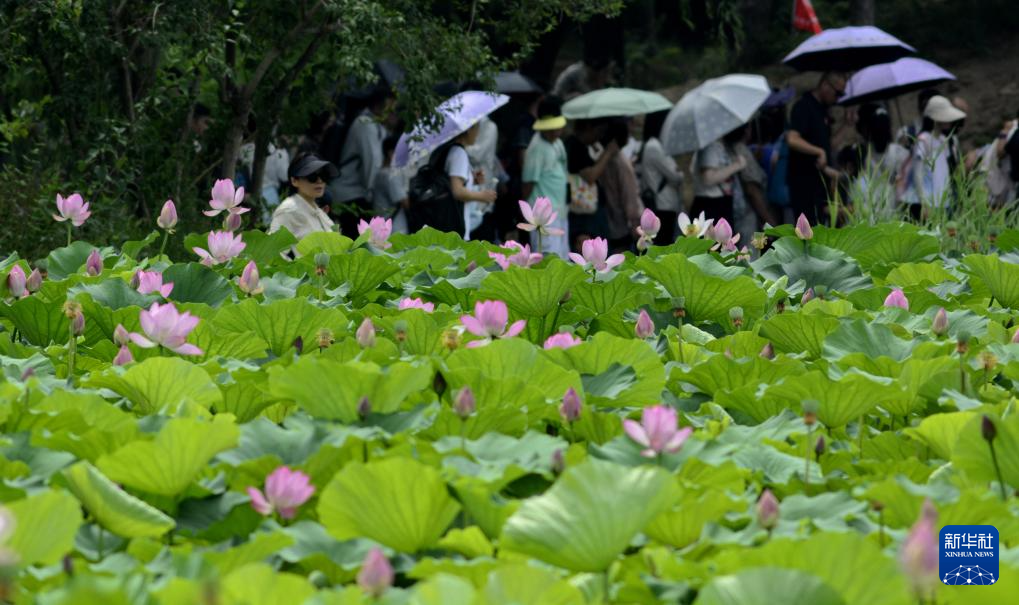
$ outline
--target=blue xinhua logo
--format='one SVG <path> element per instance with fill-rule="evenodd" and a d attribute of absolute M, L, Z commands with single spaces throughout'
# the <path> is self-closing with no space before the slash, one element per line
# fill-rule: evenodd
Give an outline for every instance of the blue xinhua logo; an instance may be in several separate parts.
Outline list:
<path fill-rule="evenodd" d="M 942 582 L 948 585 L 992 585 L 997 582 L 999 569 L 999 532 L 993 525 L 947 525 L 940 530 L 939 551 L 939 575 Z"/>

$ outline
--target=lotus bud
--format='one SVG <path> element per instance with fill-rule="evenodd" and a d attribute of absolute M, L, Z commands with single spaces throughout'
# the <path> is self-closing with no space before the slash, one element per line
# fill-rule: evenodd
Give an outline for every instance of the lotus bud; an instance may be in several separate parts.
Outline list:
<path fill-rule="evenodd" d="M 242 215 L 237 213 L 227 213 L 223 223 L 223 229 L 227 231 L 234 232 L 238 230 L 242 225 Z"/>
<path fill-rule="evenodd" d="M 997 358 L 992 352 L 985 350 L 980 353 L 979 357 L 982 369 L 985 371 L 989 371 L 994 369 L 998 362 Z"/>
<path fill-rule="evenodd" d="M 756 509 L 758 522 L 761 526 L 770 531 L 776 526 L 779 518 L 779 502 L 770 489 L 765 489 L 757 503 Z"/>
<path fill-rule="evenodd" d="M 27 367 L 22 373 L 19 379 L 23 382 L 27 381 L 30 378 L 35 375 L 35 369 L 32 367 Z"/>
<path fill-rule="evenodd" d="M 78 313 L 71 318 L 71 330 L 72 334 L 76 337 L 82 335 L 84 331 L 85 327 L 85 317 L 83 313 L 79 311 Z"/>
<path fill-rule="evenodd" d="M 742 326 L 743 322 L 744 313 L 742 307 L 737 306 L 733 307 L 729 310 L 729 316 L 732 323 L 734 327 L 738 329 Z"/>
<path fill-rule="evenodd" d="M 950 221 L 945 224 L 946 232 L 949 237 L 955 237 L 958 233 L 958 224 L 954 221 Z"/>
<path fill-rule="evenodd" d="M 433 389 L 440 398 L 446 390 L 448 385 L 444 377 L 441 372 L 437 372 L 433 380 Z"/>
<path fill-rule="evenodd" d="M 454 330 L 445 330 L 442 335 L 442 343 L 445 348 L 449 350 L 454 350 L 458 348 L 460 343 L 460 335 Z"/>
<path fill-rule="evenodd" d="M 27 278 L 25 286 L 28 292 L 33 293 L 39 290 L 41 287 L 43 279 L 41 273 L 38 269 L 34 269 Z"/>
<path fill-rule="evenodd" d="M 766 235 L 762 232 L 755 232 L 751 240 L 751 244 L 756 250 L 762 251 L 767 245 L 767 239 Z"/>
<path fill-rule="evenodd" d="M 464 270 L 469 274 L 473 272 L 477 269 L 477 263 L 474 261 L 470 261 Z"/>
<path fill-rule="evenodd" d="M 645 310 L 641 309 L 635 327 L 635 333 L 638 338 L 642 339 L 646 339 L 654 334 L 655 327 L 653 322 Z"/>
<path fill-rule="evenodd" d="M 316 275 L 321 276 L 325 275 L 330 259 L 329 255 L 326 253 L 317 253 L 314 258 Z"/>
<path fill-rule="evenodd" d="M 930 592 L 937 581 L 939 558 L 938 547 L 937 512 L 929 499 L 924 502 L 920 518 L 912 527 L 902 545 L 900 560 L 903 570 L 913 585 L 914 591 L 919 595 Z"/>
<path fill-rule="evenodd" d="M 64 303 L 62 308 L 65 315 L 68 319 L 73 319 L 77 315 L 82 313 L 82 308 L 80 304 L 74 301 L 68 301 Z"/>
<path fill-rule="evenodd" d="M 376 342 L 376 333 L 374 325 L 369 318 L 366 317 L 362 322 L 356 332 L 356 339 L 359 345 L 363 348 L 369 348 L 374 346 Z"/>
<path fill-rule="evenodd" d="M 885 506 L 883 502 L 878 500 L 874 500 L 870 502 L 872 509 L 876 512 L 880 513 L 884 510 Z"/>
<path fill-rule="evenodd" d="M 817 413 L 819 405 L 817 401 L 813 400 L 805 400 L 802 404 L 804 419 L 804 423 L 808 426 L 813 426 L 817 420 Z"/>
<path fill-rule="evenodd" d="M 554 474 L 557 475 L 561 474 L 565 469 L 565 461 L 562 449 L 561 448 L 553 451 L 551 458 L 551 469 Z"/>
<path fill-rule="evenodd" d="M 464 420 L 474 413 L 476 408 L 476 402 L 473 392 L 469 386 L 464 386 L 457 394 L 454 404 L 454 411 L 460 418 Z"/>
<path fill-rule="evenodd" d="M 103 262 L 98 250 L 99 249 L 93 249 L 89 255 L 86 262 L 86 273 L 90 276 L 97 276 L 103 271 Z"/>
<path fill-rule="evenodd" d="M 61 561 L 62 567 L 63 572 L 69 577 L 74 577 L 74 560 L 71 555 L 65 555 Z"/>
<path fill-rule="evenodd" d="M 582 408 L 582 404 L 579 396 L 575 389 L 570 387 L 563 396 L 562 403 L 559 409 L 560 414 L 565 421 L 569 423 L 577 421 L 580 417 Z"/>
<path fill-rule="evenodd" d="M 804 305 L 815 297 L 814 291 L 812 288 L 808 288 L 804 293 L 801 300 L 801 305 Z"/>
<path fill-rule="evenodd" d="M 123 346 L 127 345 L 130 340 L 129 333 L 126 329 L 122 324 L 118 324 L 115 329 L 113 335 L 113 342 L 119 346 Z"/>
<path fill-rule="evenodd" d="M 902 290 L 898 288 L 894 288 L 889 295 L 884 299 L 884 307 L 897 307 L 908 311 L 909 307 L 909 302 Z"/>
<path fill-rule="evenodd" d="M 293 347 L 296 351 L 299 356 L 303 353 L 303 337 L 299 336 L 295 338 L 292 344 Z"/>
<path fill-rule="evenodd" d="M 173 233 L 175 227 L 178 221 L 177 211 L 174 202 L 169 199 L 164 203 L 157 221 L 157 226 L 166 231 Z"/>
<path fill-rule="evenodd" d="M 238 279 L 238 286 L 241 291 L 250 296 L 257 295 L 263 292 L 264 288 L 260 282 L 260 278 L 257 266 L 254 261 L 249 261 L 245 267 L 241 275 Z"/>
<path fill-rule="evenodd" d="M 123 366 L 134 361 L 134 359 L 129 349 L 126 345 L 122 345 L 112 362 L 114 366 Z"/>
<path fill-rule="evenodd" d="M 968 247 L 974 252 L 978 252 L 980 247 L 979 243 L 975 240 L 972 240 L 968 242 Z"/>
<path fill-rule="evenodd" d="M 818 460 L 824 454 L 826 447 L 825 437 L 822 434 L 818 439 L 814 449 L 815 456 Z"/>
<path fill-rule="evenodd" d="M 942 336 L 946 334 L 948 330 L 948 319 L 946 311 L 944 308 L 939 308 L 932 321 L 931 328 L 932 333 L 938 336 Z"/>
<path fill-rule="evenodd" d="M 774 349 L 772 343 L 768 342 L 762 349 L 758 356 L 772 361 L 775 357 Z"/>
<path fill-rule="evenodd" d="M 361 569 L 357 575 L 357 584 L 364 592 L 376 599 L 386 592 L 393 582 L 394 572 L 392 567 L 382 551 L 377 547 L 373 547 L 366 557 Z"/>
<path fill-rule="evenodd" d="M 781 315 L 784 311 L 786 306 L 786 300 L 787 299 L 783 298 L 776 303 L 776 313 Z"/>
<path fill-rule="evenodd" d="M 680 296 L 672 299 L 673 313 L 674 317 L 679 318 L 684 318 L 686 314 L 685 311 L 685 297 Z"/>
<path fill-rule="evenodd" d="M 367 418 L 371 413 L 371 404 L 369 399 L 366 395 L 360 399 L 358 404 L 357 409 L 358 416 L 362 419 Z"/>
<path fill-rule="evenodd" d="M 809 240 L 813 238 L 813 232 L 810 224 L 805 214 L 800 213 L 795 225 L 794 231 L 797 237 L 802 240 Z"/>
<path fill-rule="evenodd" d="M 962 331 L 957 336 L 957 346 L 956 351 L 961 355 L 966 354 L 968 351 L 970 336 L 968 332 Z"/>
<path fill-rule="evenodd" d="M 331 329 L 327 328 L 321 328 L 317 334 L 317 340 L 320 351 L 332 345 L 334 341 L 334 335 Z"/>
<path fill-rule="evenodd" d="M 403 320 L 397 320 L 394 324 L 394 332 L 396 340 L 401 343 L 406 341 L 407 337 L 407 322 Z"/>
<path fill-rule="evenodd" d="M 1013 335 L 1010 342 L 1013 344 L 1019 344 L 1019 329 L 1017 329 L 1017 330 Z"/>
<path fill-rule="evenodd" d="M 14 265 L 9 272 L 7 278 L 7 286 L 10 293 L 15 299 L 23 298 L 28 295 L 27 284 L 27 279 L 23 269 L 18 265 Z"/>
<path fill-rule="evenodd" d="M 983 414 L 981 425 L 981 432 L 982 436 L 986 441 L 991 442 L 996 438 L 997 432 L 996 426 L 989 416 Z"/>

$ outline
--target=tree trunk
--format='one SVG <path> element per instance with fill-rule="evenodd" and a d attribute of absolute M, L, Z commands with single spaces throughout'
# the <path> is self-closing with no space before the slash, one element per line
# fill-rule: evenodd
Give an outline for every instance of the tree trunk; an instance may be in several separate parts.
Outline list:
<path fill-rule="evenodd" d="M 220 170 L 220 179 L 233 179 L 236 169 L 236 165 L 243 139 L 244 130 L 247 124 L 251 106 L 251 99 L 243 94 L 243 89 L 238 89 L 231 105 L 232 110 L 230 124 L 226 134 L 224 148 Z"/>
<path fill-rule="evenodd" d="M 876 0 L 851 0 L 850 5 L 850 22 L 854 25 L 873 25 L 875 22 L 875 8 Z"/>

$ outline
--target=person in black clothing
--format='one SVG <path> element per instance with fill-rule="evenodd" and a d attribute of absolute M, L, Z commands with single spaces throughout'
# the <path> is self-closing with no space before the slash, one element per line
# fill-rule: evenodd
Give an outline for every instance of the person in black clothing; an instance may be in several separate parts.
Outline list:
<path fill-rule="evenodd" d="M 803 213 L 812 224 L 827 217 L 827 202 L 831 188 L 830 183 L 838 178 L 838 172 L 832 167 L 831 140 L 831 120 L 827 111 L 845 94 L 846 74 L 834 72 L 825 72 L 813 90 L 803 95 L 793 108 L 787 138 L 790 151 L 787 174 L 790 202 L 796 215 Z"/>
<path fill-rule="evenodd" d="M 596 186 L 599 200 L 596 212 L 589 214 L 579 214 L 571 211 L 569 215 L 569 230 L 572 250 L 580 250 L 583 241 L 597 237 L 607 238 L 609 229 L 603 188 L 598 182 L 608 163 L 621 150 L 616 141 L 611 141 L 592 158 L 591 148 L 604 138 L 608 130 L 608 123 L 604 120 L 577 120 L 573 125 L 574 133 L 564 140 L 567 156 L 568 171 L 571 176 L 577 175 L 589 185 Z"/>

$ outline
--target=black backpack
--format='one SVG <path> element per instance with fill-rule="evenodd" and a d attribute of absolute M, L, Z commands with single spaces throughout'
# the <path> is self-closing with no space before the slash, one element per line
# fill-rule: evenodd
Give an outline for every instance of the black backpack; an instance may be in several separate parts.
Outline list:
<path fill-rule="evenodd" d="M 408 191 L 408 198 L 410 205 L 408 213 L 408 227 L 411 232 L 416 232 L 426 225 L 440 231 L 454 232 L 462 235 L 465 229 L 463 204 L 457 201 L 453 196 L 448 175 L 445 168 L 446 160 L 454 144 L 447 144 L 436 149 L 432 154 L 427 164 L 421 167 L 411 180 Z"/>

